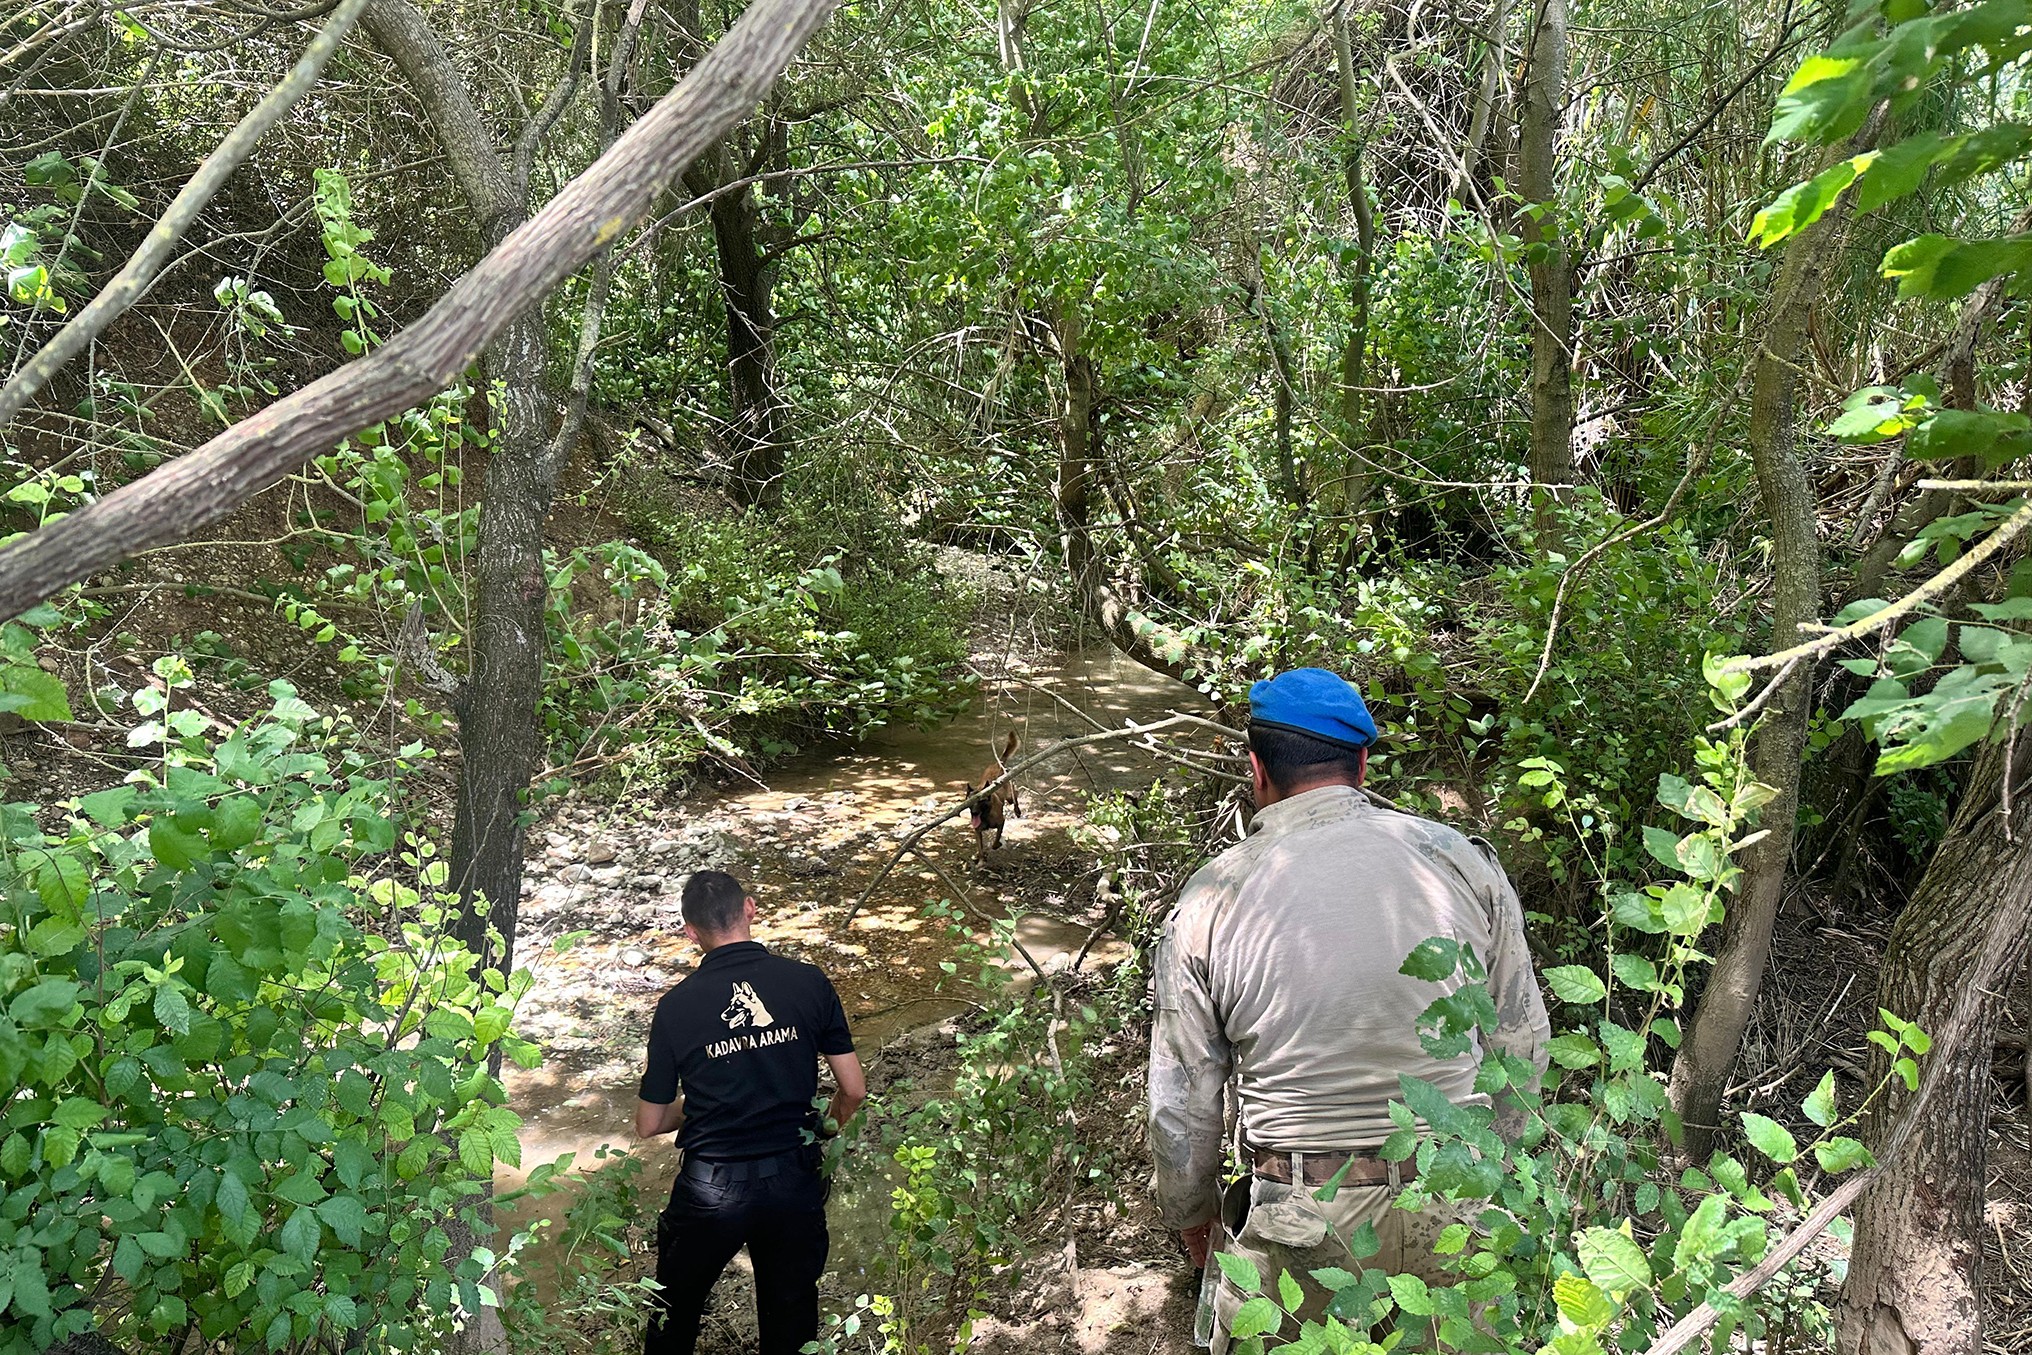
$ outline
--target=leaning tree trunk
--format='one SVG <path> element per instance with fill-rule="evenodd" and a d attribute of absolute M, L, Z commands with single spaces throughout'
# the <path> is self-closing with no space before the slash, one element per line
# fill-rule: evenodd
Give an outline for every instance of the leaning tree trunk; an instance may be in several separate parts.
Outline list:
<path fill-rule="evenodd" d="M 1524 201 L 1520 234 L 1527 246 L 1532 309 L 1531 398 L 1528 468 L 1533 484 L 1555 488 L 1572 484 L 1576 477 L 1572 446 L 1574 424 L 1573 369 L 1573 268 L 1559 220 L 1556 179 L 1559 124 L 1565 96 L 1567 15 L 1566 0 L 1538 0 L 1525 55 L 1518 153 L 1518 189 Z M 1546 525 L 1550 496 L 1540 498 L 1540 525 Z"/>
<path fill-rule="evenodd" d="M 1101 449 L 1096 445 L 1094 423 L 1096 396 L 1093 360 L 1082 348 L 1083 328 L 1077 316 L 1061 315 L 1053 325 L 1066 395 L 1058 422 L 1059 459 L 1054 501 L 1064 559 L 1082 612 L 1120 652 L 1142 665 L 1179 680 L 1185 680 L 1190 651 L 1182 637 L 1137 609 L 1109 574 L 1106 559 L 1094 541 L 1093 510 Z"/>
<path fill-rule="evenodd" d="M 462 900 L 453 933 L 493 968 L 512 970 L 524 857 L 524 835 L 520 818 L 539 749 L 537 709 L 542 684 L 547 586 L 542 541 L 560 462 L 544 429 L 546 348 L 540 304 L 518 312 L 482 360 L 497 410 L 481 505 L 470 670 L 453 704 L 459 725 L 460 775 L 449 862 L 450 881 Z M 376 0 L 362 21 L 379 46 L 396 62 L 428 114 L 461 189 L 479 222 L 483 251 L 493 251 L 526 217 L 526 204 L 513 175 L 435 34 L 408 0 Z"/>
<path fill-rule="evenodd" d="M 1779 686 L 1758 726 L 1754 762 L 1758 779 L 1779 792 L 1759 821 L 1768 834 L 1742 854 L 1743 879 L 1725 921 L 1722 945 L 1672 1069 L 1670 1089 L 1673 1107 L 1685 1124 L 1684 1152 L 1690 1161 L 1704 1162 L 1709 1154 L 1723 1092 L 1762 984 L 1792 851 L 1802 764 L 1812 706 L 1811 667 L 1804 664 L 1778 675 Z M 1771 637 L 1775 649 L 1790 645 L 1819 617 L 1821 557 L 1817 535 L 1817 499 L 1796 446 L 1794 402 L 1799 362 L 1808 338 L 1808 319 L 1845 238 L 1850 198 L 1845 197 L 1813 226 L 1789 241 L 1754 368 L 1748 435 L 1762 504 L 1772 538 L 1774 582 Z M 1874 119 L 1849 152 L 1855 154 L 1873 140 L 1878 122 Z"/>
<path fill-rule="evenodd" d="M 1992 1047 L 2010 995 L 2002 988 L 1984 997 L 1970 1036 L 1946 1055 L 1954 1061 L 1903 1151 L 1862 1198 L 1855 1220 L 1854 1249 L 1837 1316 L 1841 1355 L 1982 1355 L 1984 1314 L 1981 1266 Z M 2009 954 L 1986 957 L 1981 951 L 2000 914 L 2032 901 L 2032 796 L 2018 794 L 2007 821 L 2002 804 L 2006 770 L 2021 779 L 2032 766 L 2032 731 L 2025 732 L 2008 760 L 2005 742 L 1990 744 L 1979 754 L 1965 794 L 1922 882 L 1891 931 L 1879 977 L 1878 1005 L 1931 1031 L 1941 1030 L 1968 975 L 1987 959 L 1999 974 L 2012 973 L 2022 961 L 2027 939 L 2023 923 L 2008 928 Z M 1875 1143 L 1894 1122 L 1909 1094 L 1897 1081 L 1873 1106 L 1865 1125 Z M 1888 1075 L 1888 1055 L 1873 1045 L 1869 1078 L 1873 1087 Z"/>

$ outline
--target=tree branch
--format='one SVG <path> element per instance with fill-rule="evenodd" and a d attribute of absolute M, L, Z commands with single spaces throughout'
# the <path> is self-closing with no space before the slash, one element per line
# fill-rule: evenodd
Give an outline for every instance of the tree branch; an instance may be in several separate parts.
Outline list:
<path fill-rule="evenodd" d="M 71 359 L 81 352 L 144 293 L 218 190 L 246 159 L 263 135 L 315 86 L 322 70 L 365 9 L 369 0 L 344 0 L 281 83 L 251 109 L 204 161 L 117 275 L 0 389 L 0 427 L 4 427 Z"/>
<path fill-rule="evenodd" d="M 1802 659 L 1815 659 L 1848 642 L 1870 634 L 1948 591 L 2032 524 L 2032 501 L 2028 501 L 1984 540 L 1901 599 L 1891 603 L 1850 624 L 1830 630 L 1812 640 L 1765 656 L 1733 658 L 1721 666 L 1722 672 L 1750 672 L 1785 666 Z"/>
<path fill-rule="evenodd" d="M 0 617 L 13 617 L 62 588 L 143 550 L 193 535 L 346 436 L 419 403 L 455 380 L 516 317 L 643 217 L 656 197 L 693 158 L 746 116 L 832 9 L 833 0 L 756 0 L 704 61 L 590 168 L 458 281 L 422 318 L 369 355 L 268 406 L 196 450 L 0 549 Z"/>

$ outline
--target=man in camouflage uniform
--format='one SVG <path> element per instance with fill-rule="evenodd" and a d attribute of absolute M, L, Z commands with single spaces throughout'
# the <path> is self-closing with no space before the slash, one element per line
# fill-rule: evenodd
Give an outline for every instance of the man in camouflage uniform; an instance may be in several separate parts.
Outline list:
<path fill-rule="evenodd" d="M 1253 1164 L 1246 1215 L 1228 1218 L 1220 1250 L 1250 1259 L 1269 1286 L 1286 1270 L 1307 1290 L 1304 1317 L 1318 1318 L 1330 1297 L 1309 1279 L 1312 1269 L 1348 1265 L 1347 1237 L 1364 1223 L 1373 1225 L 1382 1250 L 1364 1264 L 1446 1283 L 1431 1244 L 1452 1217 L 1436 1206 L 1417 1213 L 1390 1208 L 1401 1184 L 1397 1167 L 1375 1155 L 1395 1127 L 1386 1111 L 1405 1073 L 1430 1081 L 1455 1104 L 1490 1104 L 1474 1090 L 1478 1053 L 1435 1061 L 1417 1040 L 1416 1020 L 1429 1004 L 1465 984 L 1458 974 L 1436 984 L 1399 973 L 1406 956 L 1427 937 L 1450 937 L 1482 959 L 1501 1025 L 1489 1044 L 1545 1070 L 1549 1024 L 1532 969 L 1520 904 L 1490 845 L 1438 823 L 1376 806 L 1360 789 L 1376 727 L 1358 691 L 1325 669 L 1299 669 L 1252 687 L 1249 738 L 1258 812 L 1246 839 L 1214 859 L 1189 881 L 1166 925 L 1155 969 L 1156 1014 L 1149 1079 L 1149 1126 L 1161 1215 L 1181 1234 L 1196 1263 L 1205 1266 L 1221 1202 L 1225 1087 L 1235 1079 L 1245 1162 Z M 1221 1280 L 1212 1350 L 1220 1355 L 1242 1295 Z M 1344 1183 L 1330 1203 L 1313 1197 L 1345 1165 Z"/>

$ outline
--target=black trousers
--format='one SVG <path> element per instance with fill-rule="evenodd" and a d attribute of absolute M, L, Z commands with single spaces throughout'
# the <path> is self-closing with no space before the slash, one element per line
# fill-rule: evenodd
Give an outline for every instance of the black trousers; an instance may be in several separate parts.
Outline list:
<path fill-rule="evenodd" d="M 711 1289 L 736 1252 L 746 1245 L 754 1267 L 760 1355 L 793 1355 L 818 1335 L 818 1286 L 830 1245 L 825 1213 L 826 1184 L 805 1151 L 763 1163 L 711 1164 L 688 1160 L 675 1183 L 669 1205 L 659 1219 L 657 1279 L 663 1291 L 653 1302 L 644 1355 L 694 1355 L 703 1312 Z"/>

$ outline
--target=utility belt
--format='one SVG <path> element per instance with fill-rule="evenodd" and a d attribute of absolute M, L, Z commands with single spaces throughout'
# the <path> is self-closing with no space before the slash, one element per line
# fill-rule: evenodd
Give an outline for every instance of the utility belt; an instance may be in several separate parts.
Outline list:
<path fill-rule="evenodd" d="M 768 1157 L 742 1160 L 717 1160 L 700 1158 L 688 1153 L 684 1155 L 680 1170 L 682 1175 L 718 1185 L 726 1185 L 766 1179 L 781 1175 L 800 1172 L 817 1172 L 821 1156 L 816 1145 L 801 1145 L 796 1148 Z"/>
<path fill-rule="evenodd" d="M 1340 1178 L 1343 1185 L 1388 1185 L 1394 1188 L 1401 1186 L 1401 1163 L 1385 1161 L 1370 1150 L 1278 1151 L 1245 1144 L 1245 1150 L 1256 1178 L 1278 1183 L 1324 1186 L 1345 1169 L 1347 1173 Z"/>

